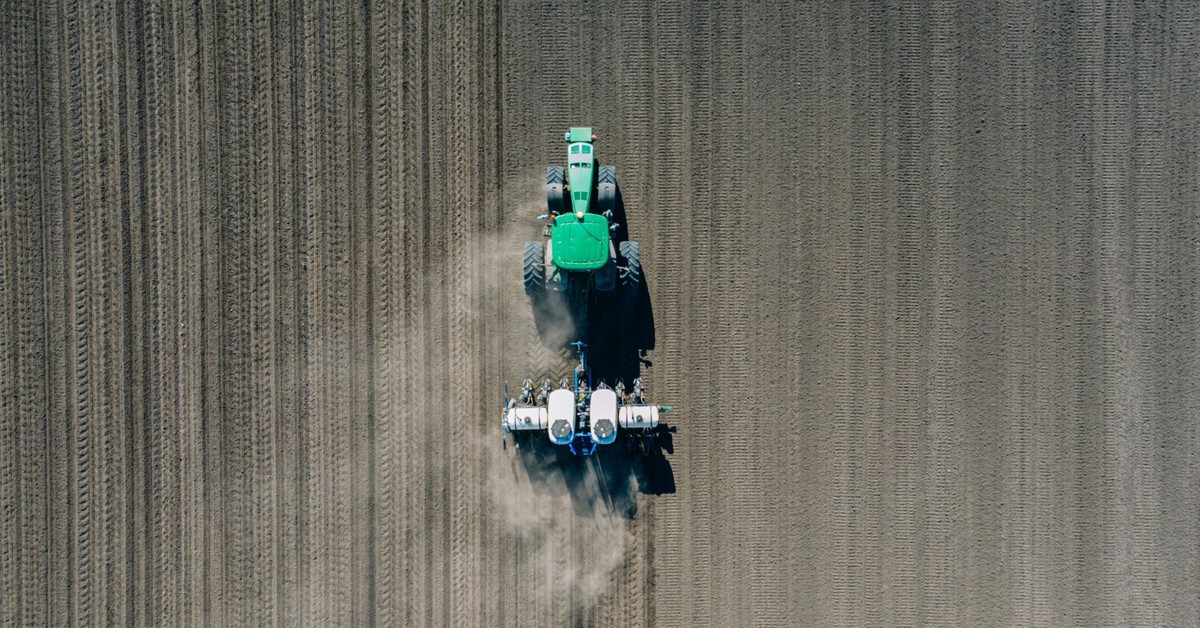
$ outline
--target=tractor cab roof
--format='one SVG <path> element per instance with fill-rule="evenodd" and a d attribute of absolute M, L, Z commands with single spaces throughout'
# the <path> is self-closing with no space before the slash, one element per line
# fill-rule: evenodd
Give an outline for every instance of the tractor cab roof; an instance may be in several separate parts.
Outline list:
<path fill-rule="evenodd" d="M 583 142 L 591 143 L 593 139 L 592 127 L 571 127 L 566 134 L 566 141 L 570 143 Z"/>

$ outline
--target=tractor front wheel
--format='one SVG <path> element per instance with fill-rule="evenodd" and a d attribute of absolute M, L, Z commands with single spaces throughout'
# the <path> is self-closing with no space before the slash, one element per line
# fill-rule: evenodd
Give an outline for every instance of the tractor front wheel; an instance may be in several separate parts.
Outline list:
<path fill-rule="evenodd" d="M 600 213 L 614 212 L 616 208 L 617 192 L 617 184 L 616 167 L 610 165 L 600 166 L 597 170 L 597 201 Z"/>
<path fill-rule="evenodd" d="M 565 181 L 563 167 L 559 166 L 547 166 L 546 183 L 547 207 L 550 215 L 552 216 L 564 213 L 565 202 L 564 193 L 564 185 Z"/>

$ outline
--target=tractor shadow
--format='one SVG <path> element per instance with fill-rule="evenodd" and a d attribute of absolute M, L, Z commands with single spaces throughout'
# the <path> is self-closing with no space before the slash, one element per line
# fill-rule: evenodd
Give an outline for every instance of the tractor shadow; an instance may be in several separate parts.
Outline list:
<path fill-rule="evenodd" d="M 522 442 L 517 455 L 529 478 L 535 493 L 555 495 L 569 494 L 575 515 L 587 517 L 614 514 L 626 519 L 634 519 L 638 506 L 637 494 L 660 495 L 676 493 L 675 479 L 668 456 L 674 452 L 673 437 L 677 428 L 660 422 L 646 448 L 640 449 L 626 447 L 620 440 L 612 445 L 598 447 L 591 457 L 576 457 L 564 448 L 552 446 L 542 438 L 531 438 Z"/>
<path fill-rule="evenodd" d="M 519 457 L 536 489 L 549 492 L 568 490 L 577 514 L 616 513 L 626 518 L 634 518 L 637 510 L 637 493 L 656 495 L 676 493 L 676 483 L 669 457 L 674 451 L 675 427 L 661 423 L 649 436 L 633 443 L 625 442 L 627 435 L 621 434 L 615 444 L 599 447 L 591 458 L 576 458 L 564 449 L 533 439 L 522 444 Z M 586 331 L 588 360 L 595 385 L 604 382 L 612 386 L 622 380 L 628 389 L 646 366 L 651 366 L 646 354 L 655 347 L 655 321 L 646 276 L 645 272 L 635 296 L 592 292 Z M 562 350 L 577 337 L 576 324 L 561 301 L 546 299 L 533 303 L 540 338 L 547 349 Z M 614 236 L 619 242 L 628 238 L 625 208 L 619 185 L 613 219 L 619 225 Z"/>

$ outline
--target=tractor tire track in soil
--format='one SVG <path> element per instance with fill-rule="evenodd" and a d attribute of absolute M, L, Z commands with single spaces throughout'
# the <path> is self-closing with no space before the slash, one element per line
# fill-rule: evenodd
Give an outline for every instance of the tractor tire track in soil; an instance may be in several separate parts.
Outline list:
<path fill-rule="evenodd" d="M 1200 625 L 1200 388 L 1200 191 L 1200 9 L 1189 4 L 931 2 L 859 8 L 836 2 L 592 3 L 576 19 L 547 3 L 407 0 L 373 5 L 285 0 L 261 5 L 215 0 L 134 3 L 15 0 L 3 10 L 0 62 L 0 596 L 0 624 L 529 626 Z M 647 291 L 637 320 L 593 327 L 622 337 L 592 348 L 611 375 L 641 373 L 654 399 L 673 405 L 660 456 L 607 455 L 580 463 L 498 446 L 499 382 L 570 374 L 573 352 L 541 340 L 519 281 L 521 242 L 538 239 L 545 165 L 562 162 L 561 131 L 575 123 L 595 126 L 600 160 L 617 168 L 628 237 L 639 242 Z"/>

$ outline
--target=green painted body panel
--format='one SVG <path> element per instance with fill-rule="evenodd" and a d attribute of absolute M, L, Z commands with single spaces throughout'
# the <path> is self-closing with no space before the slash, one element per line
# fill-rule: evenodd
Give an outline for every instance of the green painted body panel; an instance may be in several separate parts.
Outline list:
<path fill-rule="evenodd" d="M 609 259 L 610 247 L 609 226 L 606 217 L 596 214 L 586 213 L 582 220 L 571 214 L 560 216 L 556 219 L 551 235 L 553 264 L 562 270 L 571 271 L 591 271 L 602 267 Z"/>
<path fill-rule="evenodd" d="M 592 142 L 592 129 L 588 127 L 571 127 L 567 134 L 569 144 L 568 149 L 567 182 L 570 193 L 570 204 L 571 210 L 577 217 L 581 217 L 589 211 L 594 178 L 594 148 Z"/>

